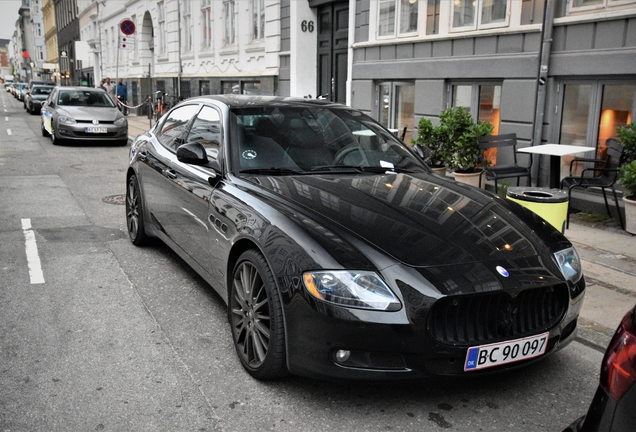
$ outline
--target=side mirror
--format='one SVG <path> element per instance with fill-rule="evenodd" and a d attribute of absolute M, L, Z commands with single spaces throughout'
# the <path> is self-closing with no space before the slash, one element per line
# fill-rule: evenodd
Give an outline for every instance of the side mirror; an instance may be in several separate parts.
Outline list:
<path fill-rule="evenodd" d="M 428 159 L 431 155 L 431 150 L 427 147 L 425 147 L 419 144 L 414 144 L 413 149 L 417 155 L 417 156 L 423 160 L 424 160 Z"/>
<path fill-rule="evenodd" d="M 176 153 L 177 158 L 180 162 L 197 165 L 204 165 L 208 163 L 208 159 L 207 154 L 204 147 L 199 143 L 189 143 L 179 146 Z"/>

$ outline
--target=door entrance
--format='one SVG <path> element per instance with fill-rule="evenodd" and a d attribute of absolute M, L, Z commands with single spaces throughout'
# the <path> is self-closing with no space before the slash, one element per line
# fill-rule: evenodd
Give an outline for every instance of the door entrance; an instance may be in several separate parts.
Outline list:
<path fill-rule="evenodd" d="M 319 6 L 318 11 L 318 81 L 317 94 L 329 100 L 340 103 L 346 103 L 346 90 L 348 59 L 348 27 L 349 15 L 348 2 L 340 2 Z"/>

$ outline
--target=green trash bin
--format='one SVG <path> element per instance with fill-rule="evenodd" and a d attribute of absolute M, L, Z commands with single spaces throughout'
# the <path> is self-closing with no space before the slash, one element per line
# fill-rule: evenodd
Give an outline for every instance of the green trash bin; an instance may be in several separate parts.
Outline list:
<path fill-rule="evenodd" d="M 565 191 L 558 189 L 554 189 L 531 187 L 509 187 L 507 191 L 507 199 L 516 202 L 537 214 L 547 221 L 557 229 L 564 233 L 567 216 L 568 206 L 568 196 Z"/>

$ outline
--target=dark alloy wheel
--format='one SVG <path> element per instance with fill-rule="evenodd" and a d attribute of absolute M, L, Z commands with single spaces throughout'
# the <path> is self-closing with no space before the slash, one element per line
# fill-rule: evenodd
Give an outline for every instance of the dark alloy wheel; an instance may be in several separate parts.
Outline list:
<path fill-rule="evenodd" d="M 147 242 L 148 238 L 145 232 L 144 223 L 143 210 L 141 198 L 139 191 L 139 185 L 135 175 L 131 175 L 128 181 L 126 197 L 126 216 L 127 228 L 130 239 L 134 245 L 141 246 Z"/>
<path fill-rule="evenodd" d="M 258 379 L 272 379 L 279 378 L 287 374 L 282 308 L 279 296 L 275 285 L 274 278 L 265 260 L 260 253 L 254 250 L 250 250 L 243 253 L 239 259 L 233 271 L 228 310 L 234 343 L 240 360 L 249 374 Z"/>

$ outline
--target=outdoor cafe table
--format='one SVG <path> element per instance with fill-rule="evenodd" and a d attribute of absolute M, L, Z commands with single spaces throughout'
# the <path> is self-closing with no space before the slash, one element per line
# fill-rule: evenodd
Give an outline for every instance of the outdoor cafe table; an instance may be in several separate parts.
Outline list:
<path fill-rule="evenodd" d="M 526 153 L 541 154 L 550 156 L 550 179 L 549 188 L 560 188 L 560 180 L 561 157 L 563 156 L 596 151 L 593 147 L 571 145 L 559 144 L 544 144 L 542 145 L 520 148 L 516 151 Z"/>

